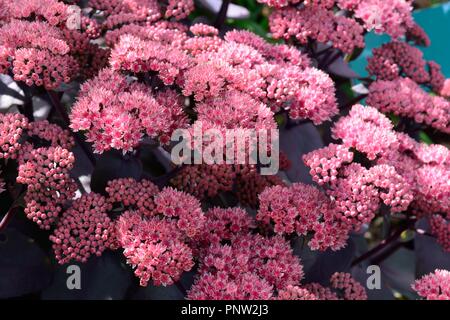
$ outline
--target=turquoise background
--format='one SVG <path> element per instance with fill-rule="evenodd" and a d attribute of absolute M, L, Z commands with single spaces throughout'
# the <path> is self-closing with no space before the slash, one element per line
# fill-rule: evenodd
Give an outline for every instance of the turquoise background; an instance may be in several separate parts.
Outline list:
<path fill-rule="evenodd" d="M 450 2 L 440 5 L 425 9 L 417 10 L 413 14 L 415 20 L 427 33 L 431 41 L 431 45 L 425 48 L 417 47 L 423 51 L 426 60 L 433 60 L 440 64 L 443 72 L 447 78 L 450 78 Z M 365 67 L 367 63 L 367 58 L 371 56 L 371 50 L 382 45 L 384 43 L 389 42 L 390 37 L 385 35 L 380 36 L 369 32 L 366 36 L 366 47 L 362 54 L 354 61 L 350 63 L 353 70 L 363 77 L 368 76 Z"/>

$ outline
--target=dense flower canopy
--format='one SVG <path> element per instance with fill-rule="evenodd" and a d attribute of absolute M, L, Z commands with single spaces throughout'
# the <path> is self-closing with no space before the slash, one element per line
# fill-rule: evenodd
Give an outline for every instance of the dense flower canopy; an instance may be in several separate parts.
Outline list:
<path fill-rule="evenodd" d="M 450 251 L 450 155 L 448 139 L 450 132 L 450 83 L 436 61 L 427 61 L 418 46 L 432 45 L 425 31 L 414 21 L 412 0 L 257 0 L 252 4 L 259 9 L 241 21 L 226 18 L 226 0 L 213 20 L 203 15 L 192 0 L 94 0 L 84 1 L 40 0 L 0 0 L 0 104 L 0 129 L 0 236 L 7 227 L 30 238 L 27 245 L 38 245 L 48 264 L 117 263 L 122 273 L 127 266 L 137 278 L 136 285 L 161 290 L 177 290 L 185 299 L 294 300 L 365 300 L 372 297 L 361 269 L 374 262 L 383 269 L 383 285 L 403 297 L 450 299 L 449 274 L 444 265 L 416 268 L 418 280 L 399 287 L 386 276 L 393 267 L 387 259 L 400 249 L 409 252 L 418 263 L 437 263 L 424 254 L 438 252 L 444 262 Z M 366 32 L 390 35 L 390 41 L 363 54 Z M 207 133 L 236 134 L 230 141 L 220 139 L 211 164 L 201 152 L 212 149 Z M 367 58 L 368 77 L 362 78 L 349 71 L 349 60 Z M 227 149 L 250 131 L 257 138 L 242 147 L 245 162 L 238 161 L 239 150 Z M 178 158 L 194 161 L 175 162 L 179 132 L 190 136 Z M 264 22 L 254 32 L 240 28 L 253 18 Z M 131 280 L 127 280 L 125 298 L 137 291 Z M 274 164 L 276 173 L 266 174 L 263 169 Z M 12 93 L 14 99 L 3 99 L 3 91 Z M 433 242 L 431 250 L 424 242 Z"/>

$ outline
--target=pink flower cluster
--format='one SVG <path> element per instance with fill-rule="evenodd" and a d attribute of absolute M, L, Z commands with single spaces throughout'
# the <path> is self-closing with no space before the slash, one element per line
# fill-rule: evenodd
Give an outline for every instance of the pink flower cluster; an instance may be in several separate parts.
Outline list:
<path fill-rule="evenodd" d="M 450 300 L 450 272 L 446 270 L 441 270 L 437 269 L 434 272 L 424 276 L 420 279 L 416 280 L 412 287 L 418 294 L 418 295 L 427 300 Z"/>
<path fill-rule="evenodd" d="M 334 47 L 341 50 L 346 53 L 350 53 L 356 48 L 364 48 L 363 28 L 356 20 L 343 16 L 336 16 L 332 10 L 328 10 L 319 6 L 310 5 L 299 9 L 293 7 L 289 7 L 276 10 L 269 17 L 270 29 L 274 38 L 281 38 L 288 39 L 294 36 L 301 44 L 306 44 L 309 38 L 324 43 L 331 42 Z"/>
<path fill-rule="evenodd" d="M 200 277 L 196 281 L 189 291 L 187 298 L 191 300 L 270 300 L 273 296 L 273 287 L 265 280 L 252 273 L 244 273 L 235 278 L 222 271 L 219 271 L 214 274 L 209 273 L 205 273 Z"/>
<path fill-rule="evenodd" d="M 48 230 L 57 217 L 60 213 L 66 201 L 72 199 L 77 188 L 75 183 L 68 172 L 72 169 L 75 160 L 73 154 L 66 149 L 59 147 L 43 147 L 32 150 L 28 155 L 26 160 L 19 167 L 17 182 L 23 184 L 27 185 L 27 192 L 25 198 L 26 207 L 24 211 L 28 218 L 35 222 L 42 228 Z"/>
<path fill-rule="evenodd" d="M 89 7 L 102 11 L 105 18 L 105 20 L 102 24 L 102 28 L 109 29 L 120 27 L 121 25 L 133 23 L 147 25 L 155 22 L 163 17 L 168 18 L 173 18 L 178 20 L 186 18 L 194 8 L 194 0 L 169 0 L 164 2 L 153 0 L 90 0 L 88 4 Z"/>
<path fill-rule="evenodd" d="M 416 123 L 424 123 L 438 130 L 448 133 L 450 133 L 450 102 L 439 96 L 433 96 L 421 89 L 419 85 L 409 78 L 398 78 L 391 81 L 385 81 L 379 80 L 371 84 L 369 88 L 369 93 L 366 102 L 370 105 L 385 113 L 391 112 L 397 115 L 414 119 Z"/>
<path fill-rule="evenodd" d="M 364 288 L 360 283 L 353 279 L 349 273 L 337 272 L 330 277 L 330 287 L 325 287 L 317 283 L 309 283 L 301 287 L 299 286 L 289 286 L 285 289 L 278 292 L 278 299 L 285 300 L 367 300 L 367 294 Z"/>
<path fill-rule="evenodd" d="M 417 48 L 412 46 L 405 42 L 390 42 L 372 50 L 373 56 L 368 59 L 367 69 L 370 74 L 375 76 L 379 80 L 394 80 L 401 76 L 408 77 L 417 83 L 422 84 L 429 83 L 432 88 L 438 92 L 442 89 L 445 79 L 441 72 L 440 67 L 437 63 L 431 61 L 427 63 L 423 58 L 423 53 Z"/>
<path fill-rule="evenodd" d="M 0 115 L 0 130 L 1 134 L 0 143 L 0 158 L 9 159 L 16 159 L 19 164 L 17 182 L 28 186 L 24 199 L 26 205 L 24 211 L 28 218 L 35 222 L 43 229 L 48 229 L 62 210 L 63 205 L 74 196 L 76 185 L 69 173 L 73 166 L 75 160 L 73 154 L 69 151 L 74 145 L 73 139 L 68 131 L 46 121 L 37 121 L 29 123 L 27 119 L 21 114 L 8 113 Z"/>
<path fill-rule="evenodd" d="M 340 272 L 336 272 L 331 276 L 330 281 L 330 287 L 328 288 L 316 283 L 307 284 L 305 287 L 320 300 L 367 300 L 367 294 L 364 288 L 360 283 L 353 279 L 349 273 Z"/>
<path fill-rule="evenodd" d="M 257 208 L 259 195 L 267 188 L 272 186 L 281 185 L 285 185 L 282 179 L 275 175 L 261 175 L 255 165 L 242 165 L 236 167 L 237 172 L 236 187 L 237 198 L 238 198 L 240 203 L 245 206 L 249 206 L 251 208 Z"/>
<path fill-rule="evenodd" d="M 159 191 L 158 187 L 151 182 L 145 179 L 138 181 L 132 178 L 120 178 L 109 181 L 105 190 L 108 195 L 107 201 L 113 205 L 117 204 L 126 208 L 129 210 L 134 210 L 139 211 L 139 213 L 145 216 L 150 216 L 155 208 L 154 197 Z"/>
<path fill-rule="evenodd" d="M 54 0 L 16 0 L 12 1 L 8 0 L 4 0 L 0 5 L 8 14 L 8 17 L 12 19 L 26 19 L 34 17 L 46 20 L 50 25 L 55 26 L 60 25 L 66 22 L 69 13 L 68 8 L 62 1 Z"/>
<path fill-rule="evenodd" d="M 274 232 L 282 235 L 295 233 L 299 235 L 306 235 L 310 232 L 314 235 L 308 245 L 314 250 L 325 250 L 329 248 L 333 250 L 338 250 L 345 246 L 350 228 L 343 224 L 336 213 L 332 203 L 327 196 L 318 189 L 314 187 L 300 183 L 294 183 L 291 187 L 276 186 L 267 188 L 260 194 L 259 199 L 260 204 L 256 219 L 267 225 L 274 224 Z"/>
<path fill-rule="evenodd" d="M 399 149 L 392 149 L 376 161 L 380 164 L 387 164 L 393 166 L 396 170 L 408 183 L 413 194 L 413 201 L 411 204 L 411 209 L 420 216 L 427 216 L 435 213 L 450 214 L 450 187 L 448 183 L 450 176 L 450 152 L 445 146 L 437 145 L 427 145 L 423 143 L 418 143 L 408 136 L 403 134 L 397 134 L 399 139 L 400 145 Z"/>
<path fill-rule="evenodd" d="M 0 46 L 8 50 L 11 54 L 8 60 L 8 70 L 11 69 L 14 75 L 14 79 L 18 81 L 23 81 L 30 86 L 34 84 L 38 86 L 44 86 L 49 89 L 57 88 L 61 82 L 69 82 L 71 78 L 78 70 L 78 66 L 74 58 L 69 55 L 69 48 L 61 31 L 55 27 L 45 22 L 31 22 L 19 20 L 12 20 L 0 28 Z M 3 68 L 4 73 L 7 68 Z"/>
<path fill-rule="evenodd" d="M 429 45 L 429 40 L 425 33 L 413 20 L 411 15 L 413 7 L 410 0 L 304 0 L 285 1 L 257 0 L 275 8 L 268 19 L 273 38 L 296 39 L 302 44 L 306 44 L 311 39 L 323 43 L 331 42 L 332 46 L 348 54 L 352 53 L 355 48 L 364 48 L 364 32 L 373 30 L 377 33 L 386 33 L 396 40 L 406 35 L 410 39 L 416 40 L 418 44 Z M 345 14 L 337 14 L 340 10 L 345 10 Z"/>
<path fill-rule="evenodd" d="M 336 181 L 339 169 L 345 165 L 352 162 L 354 154 L 345 146 L 331 143 L 326 147 L 314 151 L 303 156 L 303 160 L 308 167 L 311 168 L 310 173 L 314 181 L 320 185 L 327 184 L 332 184 Z"/>
<path fill-rule="evenodd" d="M 95 255 L 100 256 L 104 250 L 110 247 L 113 241 L 114 225 L 107 214 L 110 206 L 104 197 L 94 193 L 89 193 L 74 201 L 72 205 L 68 210 L 64 212 L 50 238 L 53 244 L 53 248 L 56 258 L 61 265 L 72 261 L 86 262 L 91 255 Z"/>
<path fill-rule="evenodd" d="M 413 23 L 408 29 L 406 34 L 406 38 L 408 41 L 412 41 L 414 44 L 427 47 L 431 45 L 431 42 L 428 36 L 421 26 L 414 22 Z"/>
<path fill-rule="evenodd" d="M 236 207 L 232 208 L 223 208 L 215 207 L 208 210 L 205 214 L 206 220 L 202 231 L 196 240 L 198 245 L 204 248 L 208 248 L 212 244 L 224 244 L 224 242 L 233 240 L 237 236 L 248 234 L 251 229 L 255 228 L 255 223 L 248 213 L 244 209 Z"/>
<path fill-rule="evenodd" d="M 156 207 L 153 213 L 153 215 L 161 216 L 172 221 L 175 221 L 177 226 L 187 237 L 192 238 L 198 235 L 201 231 L 205 222 L 204 212 L 202 212 L 200 202 L 194 197 L 183 192 L 178 191 L 170 187 L 166 187 L 161 192 L 157 194 L 154 200 Z"/>
<path fill-rule="evenodd" d="M 135 275 L 139 277 L 141 286 L 146 286 L 151 279 L 155 285 L 170 285 L 179 279 L 183 271 L 188 271 L 194 266 L 192 251 L 185 243 L 181 234 L 174 220 L 167 219 L 151 218 L 144 218 L 137 212 L 130 211 L 123 214 L 119 217 L 117 224 L 117 235 L 119 244 L 124 250 L 124 255 L 127 259 L 127 262 L 135 268 Z"/>
<path fill-rule="evenodd" d="M 434 215 L 429 218 L 431 228 L 431 232 L 436 238 L 438 242 L 442 247 L 444 251 L 449 252 L 450 252 L 450 224 L 448 220 L 447 221 L 448 217 L 447 215 L 447 219 L 440 215 Z"/>
<path fill-rule="evenodd" d="M 373 160 L 378 156 L 398 146 L 397 138 L 395 134 L 392 130 L 393 126 L 389 119 L 374 108 L 369 106 L 355 105 L 350 111 L 349 115 L 345 117 L 341 117 L 334 125 L 332 129 L 332 134 L 334 139 L 341 139 L 343 143 L 347 148 L 353 148 L 365 154 L 369 160 Z"/>
<path fill-rule="evenodd" d="M 219 97 L 206 99 L 200 103 L 196 104 L 197 119 L 204 124 L 209 125 L 216 126 L 220 128 L 234 128 L 238 122 L 240 128 L 250 128 L 270 130 L 271 129 L 276 129 L 276 125 L 273 112 L 265 105 L 261 102 L 252 98 L 250 95 L 238 91 L 230 90 Z"/>
<path fill-rule="evenodd" d="M 171 180 L 171 184 L 176 188 L 191 194 L 200 199 L 207 197 L 214 197 L 222 191 L 231 191 L 236 177 L 236 173 L 232 165 L 227 165 L 225 164 L 221 165 L 217 164 L 207 165 L 187 165 Z"/>
<path fill-rule="evenodd" d="M 8 19 L 1 24 L 0 33 L 0 72 L 5 73 L 13 72 L 15 81 L 22 81 L 29 85 L 43 86 L 47 89 L 55 89 L 62 83 L 67 83 L 79 76 L 86 77 L 94 75 L 106 62 L 107 50 L 101 48 L 96 44 L 90 43 L 88 33 L 76 30 L 70 26 L 71 13 L 68 6 L 61 1 L 53 0 L 22 0 L 18 1 L 6 0 L 0 5 L 8 14 Z"/>
<path fill-rule="evenodd" d="M 22 114 L 8 113 L 0 115 L 0 130 L 1 134 L 0 143 L 0 158 L 9 159 L 16 159 L 19 164 L 17 182 L 27 186 L 27 191 L 24 198 L 25 204 L 24 211 L 28 218 L 38 224 L 40 228 L 48 230 L 59 214 L 67 200 L 71 200 L 77 188 L 69 173 L 73 166 L 75 159 L 73 155 L 69 150 L 74 146 L 74 141 L 69 132 L 45 120 L 30 123 Z"/>
<path fill-rule="evenodd" d="M 75 131 L 87 130 L 87 140 L 93 143 L 95 152 L 100 153 L 113 148 L 125 152 L 130 151 L 137 147 L 145 134 L 152 138 L 157 138 L 164 142 L 168 141 L 172 130 L 178 126 L 183 127 L 186 118 L 182 112 L 182 106 L 173 96 L 170 92 L 159 92 L 155 94 L 144 85 L 136 82 L 128 83 L 126 77 L 108 69 L 100 71 L 98 76 L 82 85 L 78 100 L 74 105 L 70 116 L 71 128 Z"/>
<path fill-rule="evenodd" d="M 131 178 L 122 178 L 110 181 L 106 189 L 109 196 L 105 201 L 117 212 L 123 211 L 116 222 L 114 247 L 121 247 L 128 263 L 134 268 L 135 273 L 140 279 L 140 284 L 146 287 L 151 279 L 154 285 L 170 285 L 179 280 L 182 273 L 191 269 L 195 263 L 192 249 L 190 245 L 203 234 L 206 219 L 198 200 L 191 195 L 169 188 L 164 188 L 160 193 L 156 186 L 147 180 L 137 181 Z"/>
<path fill-rule="evenodd" d="M 258 204 L 258 195 L 267 187 L 275 185 L 284 185 L 282 179 L 275 175 L 261 175 L 255 165 L 238 165 L 216 164 L 209 165 L 205 164 L 201 165 L 187 165 L 171 180 L 171 184 L 176 188 L 184 191 L 195 196 L 200 199 L 208 197 L 215 197 L 221 193 L 232 191 L 235 187 L 237 198 L 242 205 L 256 208 Z M 284 169 L 280 165 L 280 170 Z"/>
<path fill-rule="evenodd" d="M 200 273 L 188 293 L 188 299 L 233 299 L 237 298 L 246 299 L 269 299 L 274 289 L 281 289 L 299 282 L 303 276 L 303 271 L 299 259 L 294 256 L 288 243 L 282 237 L 265 238 L 259 235 L 248 235 L 235 236 L 230 245 L 212 244 L 200 264 Z M 253 279 L 250 283 L 248 278 Z"/>
<path fill-rule="evenodd" d="M 6 159 L 10 158 L 15 159 L 19 150 L 21 146 L 21 142 L 20 140 L 25 130 L 29 129 L 29 124 L 27 118 L 20 114 L 10 113 L 0 113 L 0 159 Z"/>
<path fill-rule="evenodd" d="M 327 147 L 313 151 L 303 157 L 305 164 L 311 168 L 310 172 L 316 182 L 325 187 L 327 195 L 332 199 L 332 207 L 339 219 L 351 229 L 358 230 L 363 223 L 368 223 L 374 218 L 382 203 L 390 208 L 391 212 L 401 212 L 406 211 L 418 194 L 417 189 L 422 187 L 415 186 L 411 180 L 401 166 L 407 164 L 401 160 L 397 163 L 395 155 L 401 151 L 408 138 L 393 131 L 393 127 L 389 120 L 374 108 L 355 105 L 348 116 L 342 118 L 337 122 L 332 130 L 335 138 L 343 139 L 343 145 L 331 144 Z M 353 148 L 365 154 L 369 160 L 377 160 L 367 168 L 354 161 L 354 153 L 347 148 Z M 433 151 L 431 156 L 429 151 L 423 151 L 423 157 L 427 158 L 441 156 L 441 161 L 447 157 L 445 148 Z M 420 176 L 420 169 L 416 174 Z M 439 199 L 445 197 L 441 195 Z"/>
<path fill-rule="evenodd" d="M 344 9 L 352 11 L 354 13 L 354 17 L 361 20 L 366 30 L 374 30 L 377 34 L 385 33 L 396 39 L 402 36 L 413 27 L 412 10 L 413 8 L 410 0 L 338 0 L 338 6 Z"/>
<path fill-rule="evenodd" d="M 19 164 L 22 164 L 31 158 L 31 151 L 36 148 L 43 146 L 60 147 L 69 150 L 73 148 L 75 144 L 74 139 L 68 130 L 63 129 L 58 125 L 50 123 L 46 120 L 39 121 L 36 121 L 29 123 L 29 129 L 26 131 L 27 141 L 23 142 L 17 156 Z"/>
<path fill-rule="evenodd" d="M 255 35 L 245 31 L 231 31 L 225 35 L 224 40 L 215 35 L 218 31 L 206 25 L 193 25 L 194 37 L 189 37 L 185 28 L 167 23 L 155 25 L 152 32 L 139 26 L 129 26 L 118 34 L 110 35 L 111 42 L 120 37 L 111 54 L 110 62 L 113 69 L 128 71 L 139 75 L 145 73 L 152 77 L 156 74 L 165 85 L 178 85 L 184 96 L 192 96 L 198 102 L 202 103 L 197 106 L 198 112 L 208 117 L 209 121 L 222 125 L 236 120 L 237 112 L 245 110 L 244 114 L 266 118 L 271 115 L 270 110 L 275 111 L 286 108 L 292 118 L 307 118 L 318 124 L 331 118 L 337 111 L 333 82 L 326 74 L 310 66 L 307 58 L 294 48 L 284 45 L 271 45 Z M 233 107 L 230 102 L 240 98 L 241 104 Z M 273 126 L 273 121 L 266 120 L 267 126 Z M 209 112 L 213 106 L 218 110 L 214 112 Z M 230 112 L 220 111 L 225 106 Z M 201 112 L 208 106 L 208 112 Z M 232 110 L 242 105 L 241 109 Z"/>
<path fill-rule="evenodd" d="M 306 289 L 298 286 L 297 286 L 290 285 L 285 288 L 281 290 L 279 290 L 278 295 L 278 299 L 281 300 L 318 300 L 315 294 L 312 293 Z"/>

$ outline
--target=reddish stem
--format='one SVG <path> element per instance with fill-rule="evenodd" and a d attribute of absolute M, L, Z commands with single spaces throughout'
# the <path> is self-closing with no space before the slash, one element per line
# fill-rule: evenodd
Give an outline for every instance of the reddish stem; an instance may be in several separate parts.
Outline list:
<path fill-rule="evenodd" d="M 4 231 L 10 222 L 17 212 L 18 207 L 16 206 L 12 206 L 8 211 L 0 222 L 0 233 Z"/>
<path fill-rule="evenodd" d="M 363 254 L 354 260 L 353 261 L 351 265 L 352 267 L 359 264 L 361 262 L 371 258 L 380 252 L 384 249 L 389 245 L 398 239 L 398 238 L 404 231 L 408 229 L 408 225 L 407 227 L 400 228 L 398 229 L 387 238 L 386 239 L 381 241 L 377 246 Z"/>

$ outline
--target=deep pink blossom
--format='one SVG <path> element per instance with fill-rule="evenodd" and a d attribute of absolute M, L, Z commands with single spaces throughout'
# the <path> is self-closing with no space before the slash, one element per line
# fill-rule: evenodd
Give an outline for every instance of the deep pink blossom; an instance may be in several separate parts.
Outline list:
<path fill-rule="evenodd" d="M 93 193 L 89 193 L 74 201 L 72 205 L 61 217 L 50 239 L 53 243 L 53 248 L 56 258 L 61 265 L 73 261 L 86 262 L 89 257 L 93 255 L 100 256 L 105 249 L 109 248 L 112 241 L 111 235 L 113 234 L 113 224 L 107 214 L 110 207 L 103 196 Z"/>
<path fill-rule="evenodd" d="M 390 42 L 372 50 L 373 56 L 368 59 L 367 69 L 370 74 L 375 76 L 381 80 L 393 80 L 402 75 L 410 78 L 418 83 L 425 83 L 430 80 L 430 76 L 426 69 L 426 62 L 423 58 L 423 54 L 419 49 L 404 42 Z"/>
<path fill-rule="evenodd" d="M 448 148 L 440 145 L 427 145 L 423 143 L 418 143 L 408 136 L 404 134 L 397 134 L 400 145 L 398 149 L 392 149 L 376 161 L 380 164 L 388 164 L 394 167 L 409 185 L 413 195 L 413 200 L 410 206 L 417 215 L 422 216 L 427 216 L 436 213 L 450 214 L 450 202 L 448 201 L 450 193 L 448 182 L 450 178 L 449 162 L 450 154 Z"/>
<path fill-rule="evenodd" d="M 132 178 L 120 178 L 109 181 L 105 190 L 108 194 L 107 201 L 112 204 L 117 204 L 131 210 L 139 211 L 139 213 L 146 216 L 150 216 L 155 208 L 154 197 L 159 191 L 158 187 L 151 182 L 145 179 L 138 181 Z"/>
<path fill-rule="evenodd" d="M 262 175 L 258 172 L 258 168 L 254 165 L 242 165 L 240 166 L 236 166 L 237 177 L 235 182 L 237 198 L 238 198 L 240 203 L 245 206 L 249 206 L 251 208 L 257 208 L 259 195 L 268 187 L 279 185 L 285 185 L 282 179 L 276 175 Z"/>
<path fill-rule="evenodd" d="M 342 290 L 343 300 L 367 300 L 367 295 L 365 290 L 363 286 L 359 282 L 355 281 L 349 273 L 339 272 L 332 275 L 330 279 L 331 287 L 337 290 Z"/>
<path fill-rule="evenodd" d="M 353 154 L 347 147 L 331 143 L 326 147 L 314 151 L 303 156 L 303 160 L 310 169 L 310 174 L 315 182 L 321 185 L 326 183 L 333 184 L 337 177 L 338 171 L 343 165 L 351 163 L 353 160 Z"/>
<path fill-rule="evenodd" d="M 210 165 L 205 164 L 201 165 L 187 165 L 171 180 L 171 184 L 178 189 L 193 195 L 200 199 L 207 197 L 213 197 L 222 191 L 231 191 L 236 177 L 236 173 L 232 165 L 221 164 L 223 165 L 215 164 Z"/>
<path fill-rule="evenodd" d="M 69 82 L 78 72 L 79 66 L 75 58 L 70 55 L 70 48 L 65 39 L 62 31 L 46 22 L 32 21 L 13 20 L 0 28 L 0 46 L 6 47 L 11 56 L 12 65 L 10 65 L 15 81 L 22 81 L 29 85 L 45 86 L 48 89 L 53 89 L 59 86 L 63 82 Z"/>
<path fill-rule="evenodd" d="M 309 232 L 313 235 L 308 244 L 312 250 L 325 250 L 329 248 L 333 250 L 338 250 L 345 246 L 348 238 L 349 233 L 354 226 L 343 219 L 335 202 L 330 201 L 326 194 L 322 192 L 317 188 L 300 183 L 296 183 L 289 187 L 277 186 L 267 188 L 259 195 L 260 207 L 256 218 L 266 224 L 273 223 L 275 232 L 281 234 L 290 234 L 295 233 L 306 236 Z"/>
<path fill-rule="evenodd" d="M 129 264 L 133 266 L 135 275 L 140 278 L 140 282 L 141 286 L 146 286 L 151 279 L 153 284 L 166 286 L 178 281 L 181 275 L 184 271 L 188 271 L 193 267 L 194 263 L 191 249 L 184 243 L 182 234 L 176 224 L 176 220 L 153 218 L 144 218 L 137 212 L 128 211 L 121 215 L 117 223 L 117 235 L 120 246 L 124 249 L 124 254 Z"/>
<path fill-rule="evenodd" d="M 413 41 L 416 45 L 419 45 L 427 47 L 430 46 L 431 42 L 428 36 L 421 26 L 415 22 L 413 22 L 411 26 L 408 27 L 406 35 L 407 40 Z"/>
<path fill-rule="evenodd" d="M 125 35 L 120 38 L 120 42 L 116 45 L 111 54 L 110 63 L 114 70 L 125 70 L 137 73 L 151 71 L 156 72 L 163 82 L 167 85 L 174 83 L 183 71 L 189 67 L 190 63 L 189 57 L 182 51 L 172 47 L 167 46 L 155 41 L 144 41 L 136 37 L 129 35 Z"/>
<path fill-rule="evenodd" d="M 294 37 L 303 44 L 307 43 L 308 39 L 312 39 L 324 43 L 330 41 L 334 47 L 341 50 L 346 53 L 350 53 L 356 48 L 364 48 L 363 28 L 354 19 L 343 16 L 338 16 L 334 15 L 333 11 L 314 6 L 307 6 L 297 9 L 292 7 L 276 10 L 270 15 L 269 20 L 270 27 L 273 37 L 287 39 Z"/>
<path fill-rule="evenodd" d="M 68 200 L 73 198 L 77 189 L 77 185 L 73 179 L 69 179 L 64 185 L 50 191 L 43 192 L 43 190 L 28 190 L 24 197 L 25 205 L 24 212 L 28 219 L 32 220 L 34 222 L 42 229 L 49 230 L 59 216 Z"/>
<path fill-rule="evenodd" d="M 319 300 L 367 300 L 367 294 L 363 286 L 352 277 L 351 274 L 342 272 L 336 272 L 331 276 L 330 281 L 330 287 L 325 287 L 317 283 L 306 284 L 305 288 Z"/>
<path fill-rule="evenodd" d="M 205 217 L 200 205 L 200 202 L 193 196 L 180 191 L 178 191 L 170 187 L 166 187 L 161 192 L 156 195 L 154 200 L 156 208 L 153 212 L 153 215 L 160 216 L 169 220 L 175 221 L 177 226 L 187 237 L 192 238 L 199 234 L 204 227 Z"/>
<path fill-rule="evenodd" d="M 236 91 L 227 91 L 222 95 L 204 101 L 196 105 L 196 109 L 198 116 L 198 120 L 204 122 L 208 122 L 215 126 L 226 129 L 243 128 L 261 130 L 266 130 L 275 129 L 277 126 L 275 122 L 273 112 L 265 105 L 247 94 Z"/>
<path fill-rule="evenodd" d="M 418 295 L 427 300 L 450 300 L 450 271 L 437 269 L 432 273 L 428 274 L 417 280 L 415 282 L 412 287 L 418 294 Z"/>
<path fill-rule="evenodd" d="M 75 143 L 73 138 L 69 130 L 66 130 L 55 124 L 50 123 L 46 120 L 39 121 L 35 121 L 30 123 L 26 133 L 28 140 L 23 142 L 18 154 L 19 165 L 30 159 L 32 150 L 39 147 L 44 146 L 59 147 L 70 150 L 74 147 Z"/>
<path fill-rule="evenodd" d="M 28 129 L 29 125 L 28 121 L 26 117 L 20 114 L 10 113 L 0 113 L 0 159 L 17 158 L 17 153 L 21 147 L 20 139 L 24 133 L 24 131 Z"/>
<path fill-rule="evenodd" d="M 209 273 L 216 274 L 220 272 L 225 272 L 229 277 L 236 278 L 244 273 L 251 272 L 257 275 L 275 287 L 280 289 L 288 285 L 293 285 L 299 282 L 303 276 L 303 271 L 299 259 L 292 254 L 292 250 L 287 242 L 281 237 L 266 238 L 259 235 L 243 235 L 234 238 L 231 242 L 231 245 L 225 245 L 213 244 L 208 250 L 200 265 L 200 274 Z"/>
<path fill-rule="evenodd" d="M 232 277 L 225 272 L 220 271 L 214 274 L 208 273 L 202 274 L 194 283 L 188 292 L 187 298 L 191 300 L 270 300 L 273 295 L 273 287 L 266 280 L 259 277 L 255 274 L 248 272 L 240 274 L 236 277 Z"/>
<path fill-rule="evenodd" d="M 375 108 L 368 106 L 354 105 L 350 111 L 348 116 L 340 118 L 335 124 L 332 130 L 333 138 L 337 139 L 341 139 L 343 143 L 346 147 L 353 148 L 365 154 L 368 159 L 372 160 L 381 155 L 391 148 L 397 148 L 398 144 L 397 137 L 392 130 L 393 126 L 389 119 L 384 115 L 378 112 Z"/>
<path fill-rule="evenodd" d="M 103 70 L 96 79 L 86 83 L 82 88 L 78 100 L 73 107 L 70 117 L 71 121 L 71 128 L 76 131 L 87 130 L 88 141 L 93 142 L 95 151 L 101 153 L 112 148 L 125 152 L 130 151 L 137 147 L 142 138 L 146 135 L 152 138 L 157 138 L 166 143 L 173 129 L 185 126 L 186 118 L 182 111 L 182 105 L 169 93 L 160 93 L 156 96 L 144 85 L 137 83 L 127 83 L 125 77 L 109 70 Z"/>
<path fill-rule="evenodd" d="M 443 74 L 441 70 L 441 66 L 437 63 L 434 61 L 429 61 L 428 63 L 428 67 L 430 76 L 430 80 L 429 83 L 435 93 L 440 93 L 444 85 L 445 80 L 445 76 Z"/>
<path fill-rule="evenodd" d="M 47 148 L 43 147 L 27 151 L 26 157 L 21 158 L 17 182 L 27 185 L 27 191 L 24 198 L 25 204 L 24 212 L 28 218 L 38 224 L 40 228 L 48 230 L 61 212 L 66 202 L 74 197 L 77 186 L 75 182 L 70 176 L 70 171 L 72 168 L 75 160 L 73 154 L 66 149 L 57 146 Z"/>
<path fill-rule="evenodd" d="M 52 147 L 46 148 L 42 147 L 31 151 L 30 158 L 29 160 L 19 166 L 19 171 L 17 179 L 17 182 L 27 185 L 29 191 L 35 191 L 40 190 L 44 192 L 46 188 L 51 188 L 57 190 L 65 185 L 70 178 L 69 176 L 69 172 L 73 167 L 74 161 L 75 161 L 73 153 L 61 147 Z"/>
<path fill-rule="evenodd" d="M 289 187 L 277 186 L 265 189 L 259 196 L 260 204 L 258 213 L 256 219 L 267 224 L 274 223 L 274 231 L 279 234 L 289 234 L 296 233 L 299 235 L 305 235 L 318 221 L 325 211 L 329 210 L 329 199 L 315 187 L 298 183 L 296 183 Z"/>
<path fill-rule="evenodd" d="M 274 45 L 269 43 L 259 36 L 247 30 L 231 30 L 226 33 L 224 37 L 225 40 L 243 44 L 252 47 L 257 50 L 270 62 L 293 64 L 304 68 L 311 66 L 311 62 L 307 55 L 304 54 L 294 47 L 282 44 L 278 44 Z"/>
<path fill-rule="evenodd" d="M 323 286 L 317 283 L 310 283 L 305 285 L 305 289 L 316 297 L 316 300 L 339 300 L 339 299 L 335 292 L 333 292 L 330 288 L 326 287 Z"/>
<path fill-rule="evenodd" d="M 312 293 L 306 289 L 298 286 L 294 286 L 290 285 L 285 288 L 281 290 L 279 290 L 277 298 L 279 300 L 317 300 L 317 297 Z"/>
<path fill-rule="evenodd" d="M 8 12 L 9 16 L 16 19 L 27 19 L 35 17 L 41 18 L 38 20 L 45 19 L 50 25 L 54 26 L 62 24 L 67 20 L 69 13 L 68 6 L 61 1 L 55 0 L 4 0 L 2 4 Z"/>
<path fill-rule="evenodd" d="M 355 17 L 362 20 L 367 31 L 374 30 L 377 34 L 385 33 L 396 39 L 404 35 L 413 24 L 412 15 L 412 9 L 411 1 L 407 0 L 364 0 L 359 2 L 353 10 Z"/>
<path fill-rule="evenodd" d="M 377 81 L 371 84 L 369 88 L 369 95 L 367 98 L 367 103 L 372 106 L 385 113 L 391 112 L 397 115 L 412 118 L 418 123 L 424 123 L 434 128 L 448 133 L 450 129 L 450 102 L 447 101 L 440 97 L 432 96 L 423 90 L 412 80 L 408 78 L 398 78 L 392 81 Z"/>
<path fill-rule="evenodd" d="M 106 33 L 105 38 L 106 43 L 111 47 L 118 43 L 122 35 L 132 35 L 142 40 L 156 41 L 166 45 L 180 49 L 184 48 L 185 43 L 188 39 L 186 32 L 187 30 L 186 26 L 176 22 L 161 20 L 149 26 L 134 24 L 128 24 L 116 29 L 110 30 Z"/>
<path fill-rule="evenodd" d="M 197 23 L 193 25 L 188 29 L 195 35 L 198 36 L 209 36 L 207 35 L 213 36 L 217 36 L 219 32 L 215 27 L 200 23 Z"/>
<path fill-rule="evenodd" d="M 436 236 L 438 242 L 442 247 L 444 251 L 449 252 L 450 252 L 450 224 L 448 220 L 440 215 L 432 215 L 429 220 L 431 227 L 431 233 L 435 236 Z"/>
<path fill-rule="evenodd" d="M 202 245 L 208 247 L 212 244 L 222 243 L 225 241 L 231 241 L 236 236 L 246 234 L 255 226 L 253 219 L 244 209 L 238 207 L 230 208 L 223 208 L 215 207 L 208 210 L 205 214 L 206 220 L 204 228 L 198 239 Z"/>

